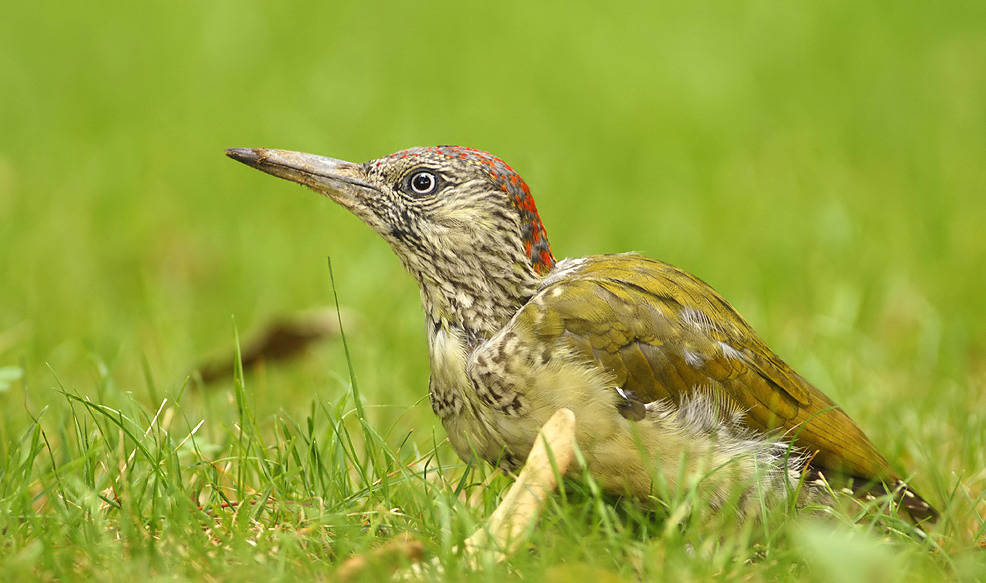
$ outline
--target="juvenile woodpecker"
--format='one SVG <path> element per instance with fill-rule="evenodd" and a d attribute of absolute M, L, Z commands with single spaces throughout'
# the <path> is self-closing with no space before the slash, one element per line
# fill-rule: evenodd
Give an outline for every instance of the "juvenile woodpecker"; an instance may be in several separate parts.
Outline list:
<path fill-rule="evenodd" d="M 863 431 L 829 398 L 784 363 L 722 297 L 699 278 L 668 264 L 631 253 L 555 260 L 528 186 L 512 168 L 490 153 L 460 146 L 416 147 L 361 164 L 316 155 L 273 149 L 228 149 L 227 156 L 272 175 L 305 185 L 351 211 L 386 241 L 418 284 L 426 318 L 431 368 L 430 401 L 458 455 L 467 461 L 473 455 L 511 471 L 522 465 L 542 424 L 561 407 L 576 413 L 577 443 L 593 476 L 606 491 L 645 498 L 655 493 L 656 478 L 673 489 L 680 478 L 701 476 L 713 505 L 722 505 L 754 491 L 755 480 L 776 500 L 805 479 L 799 503 L 817 501 L 821 495 L 813 482 L 819 473 L 837 474 L 861 483 L 887 485 L 913 520 L 935 519 L 936 511 L 904 483 Z"/>

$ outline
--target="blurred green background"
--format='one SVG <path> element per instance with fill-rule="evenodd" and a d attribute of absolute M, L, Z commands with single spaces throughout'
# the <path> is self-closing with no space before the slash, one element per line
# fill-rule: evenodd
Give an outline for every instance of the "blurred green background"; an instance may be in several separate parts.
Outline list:
<path fill-rule="evenodd" d="M 378 422 L 442 433 L 426 402 L 426 348 L 417 290 L 388 248 L 354 218 L 313 194 L 227 160 L 224 147 L 277 147 L 364 161 L 408 146 L 456 143 L 493 151 L 517 169 L 532 187 L 557 257 L 632 250 L 672 262 L 701 276 L 729 298 L 782 356 L 846 408 L 898 466 L 920 474 L 919 485 L 971 474 L 983 467 L 986 436 L 986 31 L 983 2 L 627 2 L 619 4 L 509 1 L 496 3 L 219 2 L 23 4 L 5 9 L 0 28 L 0 363 L 10 381 L 0 393 L 4 435 L 60 398 L 57 387 L 98 398 L 112 385 L 147 402 L 180 391 L 192 367 L 205 355 L 233 349 L 235 327 L 243 333 L 282 313 L 332 303 L 326 258 L 331 256 L 340 303 L 357 317 L 349 335 L 357 378 Z M 246 381 L 259 416 L 307 409 L 314 394 L 345 394 L 348 372 L 340 343 L 330 340 L 292 364 L 260 370 Z M 229 396 L 232 378 L 207 393 Z"/>

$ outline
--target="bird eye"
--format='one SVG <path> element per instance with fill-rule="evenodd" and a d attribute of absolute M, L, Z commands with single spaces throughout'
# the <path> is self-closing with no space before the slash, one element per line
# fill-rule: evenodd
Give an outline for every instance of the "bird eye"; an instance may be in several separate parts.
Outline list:
<path fill-rule="evenodd" d="M 433 172 L 427 171 L 420 171 L 411 175 L 408 183 L 411 189 L 415 194 L 424 195 L 434 193 L 438 184 L 438 178 Z"/>

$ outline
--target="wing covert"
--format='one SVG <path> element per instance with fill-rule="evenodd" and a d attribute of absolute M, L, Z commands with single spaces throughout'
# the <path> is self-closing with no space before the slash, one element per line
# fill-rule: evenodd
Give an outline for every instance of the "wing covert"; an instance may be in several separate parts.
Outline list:
<path fill-rule="evenodd" d="M 890 479 L 896 476 L 885 460 L 854 422 L 830 399 L 786 365 L 727 302 L 703 281 L 668 264 L 632 254 L 593 256 L 561 278 L 550 278 L 519 314 L 539 338 L 566 342 L 578 357 L 606 369 L 621 390 L 644 402 L 668 399 L 677 403 L 697 390 L 713 390 L 729 410 L 744 411 L 743 420 L 752 430 L 788 432 L 796 445 L 815 454 L 814 465 L 868 479 Z"/>

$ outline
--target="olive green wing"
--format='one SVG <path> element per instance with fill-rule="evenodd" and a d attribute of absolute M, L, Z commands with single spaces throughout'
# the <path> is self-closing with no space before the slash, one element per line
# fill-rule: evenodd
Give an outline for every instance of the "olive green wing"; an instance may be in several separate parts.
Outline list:
<path fill-rule="evenodd" d="M 591 256 L 562 276 L 548 278 L 536 298 L 523 309 L 536 309 L 540 312 L 529 320 L 544 341 L 567 341 L 578 357 L 594 362 L 608 371 L 624 394 L 643 403 L 666 399 L 678 402 L 699 390 L 711 391 L 727 410 L 741 412 L 742 420 L 753 430 L 782 432 L 797 446 L 814 456 L 811 465 L 866 479 L 893 480 L 896 476 L 884 458 L 856 424 L 825 395 L 786 365 L 720 295 L 698 278 L 665 263 L 630 254 Z"/>

